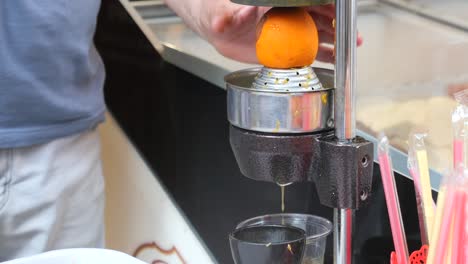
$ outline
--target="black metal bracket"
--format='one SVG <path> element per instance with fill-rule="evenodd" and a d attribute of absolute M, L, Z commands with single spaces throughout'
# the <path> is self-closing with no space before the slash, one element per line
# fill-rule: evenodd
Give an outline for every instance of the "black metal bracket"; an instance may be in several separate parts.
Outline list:
<path fill-rule="evenodd" d="M 358 137 L 350 142 L 340 142 L 333 136 L 319 138 L 320 150 L 319 156 L 320 164 L 315 167 L 315 171 L 311 174 L 317 190 L 321 203 L 326 206 L 343 209 L 347 208 L 352 209 L 358 209 L 361 203 L 368 199 L 371 191 L 373 171 L 373 144 L 365 139 Z"/>
<path fill-rule="evenodd" d="M 273 182 L 281 184 L 310 181 L 315 182 L 320 201 L 324 205 L 335 208 L 358 209 L 361 203 L 366 200 L 370 193 L 372 184 L 373 144 L 359 137 L 350 142 L 338 142 L 331 131 L 319 134 L 285 135 L 253 132 L 230 126 L 230 138 L 231 146 L 240 169 L 243 175 L 254 180 Z"/>

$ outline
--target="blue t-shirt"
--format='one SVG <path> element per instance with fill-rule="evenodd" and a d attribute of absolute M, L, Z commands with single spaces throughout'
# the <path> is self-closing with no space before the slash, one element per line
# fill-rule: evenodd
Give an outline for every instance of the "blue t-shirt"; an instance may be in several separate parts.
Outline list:
<path fill-rule="evenodd" d="M 103 84 L 105 76 L 103 64 L 93 44 L 93 39 L 100 0 L 0 0 L 0 148 L 22 147 L 46 142 L 62 137 L 78 133 L 92 128 L 104 119 L 105 105 L 103 97 Z"/>

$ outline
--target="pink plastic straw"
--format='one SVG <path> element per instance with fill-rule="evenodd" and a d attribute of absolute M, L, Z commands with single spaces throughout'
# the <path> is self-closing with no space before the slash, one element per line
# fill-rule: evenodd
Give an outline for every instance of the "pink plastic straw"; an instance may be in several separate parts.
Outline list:
<path fill-rule="evenodd" d="M 464 149 L 463 151 L 464 145 L 464 141 L 461 139 L 454 139 L 453 144 L 453 156 L 454 168 L 456 168 L 461 164 L 463 164 L 464 156 Z"/>
<path fill-rule="evenodd" d="M 392 164 L 388 149 L 389 145 L 387 137 L 382 137 L 378 149 L 378 155 L 382 179 L 391 227 L 392 234 L 396 253 L 397 255 L 398 264 L 408 264 L 409 257 L 405 233 L 401 213 L 397 191 L 393 171 Z"/>
<path fill-rule="evenodd" d="M 468 233 L 466 229 L 466 221 L 468 220 L 467 213 L 468 215 L 468 211 L 466 208 L 466 204 L 468 201 L 468 196 L 465 192 L 465 205 L 464 203 L 465 209 L 465 214 L 463 217 L 464 222 L 463 227 L 463 241 L 462 256 L 460 256 L 462 260 L 461 264 L 462 263 L 468 263 Z"/>
<path fill-rule="evenodd" d="M 466 249 L 467 251 L 467 243 L 468 243 L 466 226 L 468 219 L 467 215 L 468 213 L 467 209 L 468 197 L 467 189 L 468 185 L 465 181 L 461 191 L 462 196 L 460 208 L 460 213 L 459 226 L 458 226 L 460 234 L 459 243 L 460 243 L 459 252 L 458 262 L 456 263 L 468 263 L 468 258 L 467 260 L 468 255 Z M 466 182 L 466 177 L 465 180 Z"/>
<path fill-rule="evenodd" d="M 453 242 L 451 260 L 452 263 L 465 263 L 466 256 L 465 243 L 467 243 L 465 226 L 466 220 L 466 209 L 467 195 L 464 190 L 457 187 L 454 196 L 454 220 Z M 465 159 L 465 142 L 467 139 L 466 122 L 467 116 L 465 103 L 466 104 L 468 97 L 468 93 L 464 93 L 462 97 L 458 97 L 457 101 L 461 103 L 454 111 L 452 115 L 452 120 L 454 136 L 453 143 L 453 157 L 454 169 L 460 173 L 456 176 L 461 177 L 463 174 L 463 167 L 466 166 L 464 159 Z"/>
<path fill-rule="evenodd" d="M 468 113 L 465 105 L 459 104 L 455 109 L 452 114 L 453 139 L 453 158 L 454 168 L 457 169 L 460 165 L 464 165 L 464 159 L 466 154 L 464 153 L 465 149 L 465 142 L 467 138 L 466 123 L 468 117 Z M 463 100 L 464 102 L 468 100 L 467 96 L 462 96 L 467 100 Z M 468 93 L 465 94 L 468 95 Z"/>
<path fill-rule="evenodd" d="M 466 196 L 464 192 L 458 189 L 454 195 L 454 220 L 453 224 L 454 224 L 453 234 L 452 253 L 451 255 L 452 259 L 452 263 L 463 263 L 462 259 L 463 257 L 462 252 L 464 248 L 464 238 L 465 212 L 464 207 L 466 200 Z"/>
<path fill-rule="evenodd" d="M 439 238 L 436 244 L 430 246 L 435 246 L 435 252 L 434 263 L 444 263 L 445 256 L 448 252 L 447 248 L 448 240 L 450 236 L 450 232 L 452 220 L 452 214 L 454 207 L 454 203 L 453 203 L 455 196 L 454 190 L 448 186 L 447 193 L 446 202 L 444 204 L 443 214 L 439 232 Z"/>
<path fill-rule="evenodd" d="M 460 264 L 461 263 L 468 263 L 468 251 L 467 253 L 468 247 L 468 233 L 466 229 L 466 225 L 468 220 L 468 215 L 467 217 L 468 211 L 466 207 L 466 206 L 468 202 L 468 195 L 465 191 L 465 201 L 463 204 L 463 208 L 465 213 L 463 215 L 463 230 L 462 228 L 463 234 L 463 241 L 462 245 L 463 245 L 462 251 L 462 255 L 460 256 L 461 260 Z"/>

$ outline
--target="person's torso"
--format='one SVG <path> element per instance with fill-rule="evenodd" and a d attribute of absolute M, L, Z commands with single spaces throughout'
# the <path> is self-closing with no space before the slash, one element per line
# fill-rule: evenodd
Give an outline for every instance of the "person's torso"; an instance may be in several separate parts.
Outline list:
<path fill-rule="evenodd" d="M 104 104 L 102 89 L 104 78 L 104 68 L 93 44 L 93 39 L 100 0 L 0 0 L 0 148 L 23 146 L 44 142 L 84 130 L 93 126 L 103 118 Z"/>

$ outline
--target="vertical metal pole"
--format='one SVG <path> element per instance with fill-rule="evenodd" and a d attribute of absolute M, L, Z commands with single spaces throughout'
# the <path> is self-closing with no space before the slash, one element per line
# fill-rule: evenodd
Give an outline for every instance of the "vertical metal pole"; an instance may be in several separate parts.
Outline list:
<path fill-rule="evenodd" d="M 357 31 L 356 18 L 356 0 L 336 0 L 336 22 L 335 26 L 336 30 L 335 61 L 335 114 L 335 135 L 339 140 L 346 141 L 355 138 L 355 98 L 356 76 Z"/>
<path fill-rule="evenodd" d="M 334 237 L 334 264 L 352 264 L 352 240 L 354 212 L 352 209 L 334 209 L 334 229 L 333 233 Z"/>
<path fill-rule="evenodd" d="M 335 134 L 339 141 L 347 142 L 355 137 L 355 98 L 356 76 L 357 30 L 356 20 L 357 12 L 356 0 L 336 0 L 336 19 L 335 28 L 336 32 L 335 55 L 336 59 L 335 64 L 335 107 L 334 111 L 335 121 Z M 352 237 L 353 231 L 354 211 L 350 209 L 334 209 L 334 264 L 352 264 Z"/>

